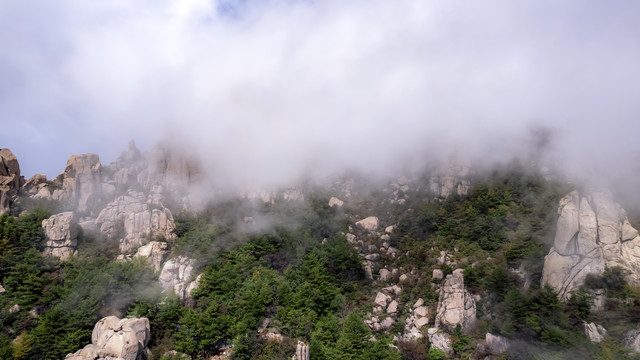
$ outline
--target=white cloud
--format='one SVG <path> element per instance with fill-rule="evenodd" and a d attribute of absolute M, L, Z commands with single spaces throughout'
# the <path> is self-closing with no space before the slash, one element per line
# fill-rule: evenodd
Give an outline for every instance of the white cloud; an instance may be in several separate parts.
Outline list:
<path fill-rule="evenodd" d="M 557 156 L 579 168 L 595 160 L 606 165 L 630 160 L 640 149 L 635 137 L 639 130 L 640 48 L 637 41 L 639 6 L 622 0 L 614 6 L 592 1 L 469 2 L 400 0 L 302 1 L 198 1 L 96 2 L 65 1 L 54 6 L 21 1 L 7 2 L 0 18 L 4 31 L 0 31 L 0 76 L 7 81 L 0 85 L 1 146 L 13 148 L 27 174 L 61 171 L 67 156 L 81 152 L 98 152 L 106 163 L 115 158 L 132 137 L 145 149 L 162 137 L 178 137 L 198 149 L 214 173 L 267 181 L 283 181 L 311 168 L 328 171 L 358 164 L 367 170 L 388 168 L 400 158 L 453 150 L 495 158 L 518 149 L 532 124 L 545 125 L 557 129 Z"/>

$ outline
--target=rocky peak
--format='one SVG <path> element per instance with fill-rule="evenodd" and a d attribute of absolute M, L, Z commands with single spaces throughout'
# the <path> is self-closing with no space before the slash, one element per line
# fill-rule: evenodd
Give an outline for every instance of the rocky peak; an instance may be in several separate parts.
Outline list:
<path fill-rule="evenodd" d="M 64 171 L 57 179 L 60 183 L 61 189 L 54 190 L 53 197 L 56 200 L 67 201 L 76 206 L 77 211 L 81 213 L 91 212 L 101 199 L 102 193 L 102 167 L 98 155 L 94 154 L 84 154 L 82 155 L 73 155 L 68 159 L 66 167 Z"/>
<path fill-rule="evenodd" d="M 20 169 L 18 161 L 15 155 L 8 149 L 0 149 L 0 215 L 11 210 L 18 193 L 24 182 L 24 178 L 20 174 Z"/>
<path fill-rule="evenodd" d="M 571 291 L 576 290 L 583 285 L 587 274 L 601 275 L 607 267 L 620 266 L 628 272 L 627 281 L 634 284 L 640 283 L 640 238 L 636 229 L 631 226 L 624 210 L 614 202 L 612 195 L 607 192 L 596 191 L 583 195 L 574 190 L 559 202 L 557 226 L 553 247 L 545 258 L 542 283 L 551 285 L 564 301 L 568 299 Z"/>

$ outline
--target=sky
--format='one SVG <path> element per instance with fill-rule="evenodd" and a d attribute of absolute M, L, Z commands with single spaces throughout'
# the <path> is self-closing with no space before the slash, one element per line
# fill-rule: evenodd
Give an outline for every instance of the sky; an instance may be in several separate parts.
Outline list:
<path fill-rule="evenodd" d="M 104 165 L 114 161 L 133 138 L 141 150 L 149 150 L 160 140 L 180 144 L 196 153 L 213 176 L 275 183 L 296 178 L 305 172 L 330 173 L 352 168 L 365 171 L 390 172 L 403 162 L 427 162 L 452 153 L 483 160 L 507 158 L 529 149 L 531 131 L 546 129 L 553 134 L 547 155 L 563 167 L 579 172 L 590 167 L 617 177 L 638 176 L 640 120 L 640 1 L 544 1 L 314 0 L 262 0 L 56 1 L 4 0 L 0 5 L 0 147 L 11 149 L 18 158 L 25 178 L 41 172 L 52 178 L 64 170 L 67 158 L 73 154 L 98 153 Z"/>

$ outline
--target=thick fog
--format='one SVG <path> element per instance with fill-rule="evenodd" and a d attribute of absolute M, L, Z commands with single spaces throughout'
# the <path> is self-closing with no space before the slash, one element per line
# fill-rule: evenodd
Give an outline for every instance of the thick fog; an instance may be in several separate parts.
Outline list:
<path fill-rule="evenodd" d="M 277 183 L 298 178 L 302 173 L 325 174 L 349 168 L 376 173 L 392 172 L 399 165 L 427 162 L 454 153 L 476 159 L 499 160 L 531 150 L 540 129 L 551 134 L 544 155 L 561 168 L 593 178 L 595 174 L 628 179 L 638 172 L 640 116 L 640 4 L 636 1 L 487 1 L 479 2 L 411 0 L 225 1 L 49 1 L 4 1 L 0 9 L 0 147 L 10 147 L 18 157 L 25 176 L 46 172 L 50 179 L 62 171 L 69 155 L 92 152 L 100 154 L 103 164 L 114 160 L 133 138 L 143 151 L 165 138 L 197 151 L 209 172 L 220 180 Z"/>

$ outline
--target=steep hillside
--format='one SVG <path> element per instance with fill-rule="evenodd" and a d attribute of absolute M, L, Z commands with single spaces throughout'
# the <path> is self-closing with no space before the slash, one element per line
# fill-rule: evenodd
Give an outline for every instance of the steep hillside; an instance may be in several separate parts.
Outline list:
<path fill-rule="evenodd" d="M 278 189 L 226 192 L 205 186 L 198 163 L 177 149 L 161 147 L 143 154 L 132 143 L 117 161 L 105 167 L 95 154 L 71 156 L 63 173 L 51 181 L 39 174 L 25 182 L 20 176 L 18 161 L 8 150 L 2 150 L 2 215 L 0 219 L 0 359 L 94 359 L 98 358 L 153 359 L 429 359 L 640 358 L 640 290 L 635 256 L 638 234 L 631 219 L 608 192 L 576 188 L 517 161 L 485 170 L 455 164 L 397 176 L 391 181 L 376 181 L 358 175 L 339 177 L 324 185 L 310 180 Z"/>

